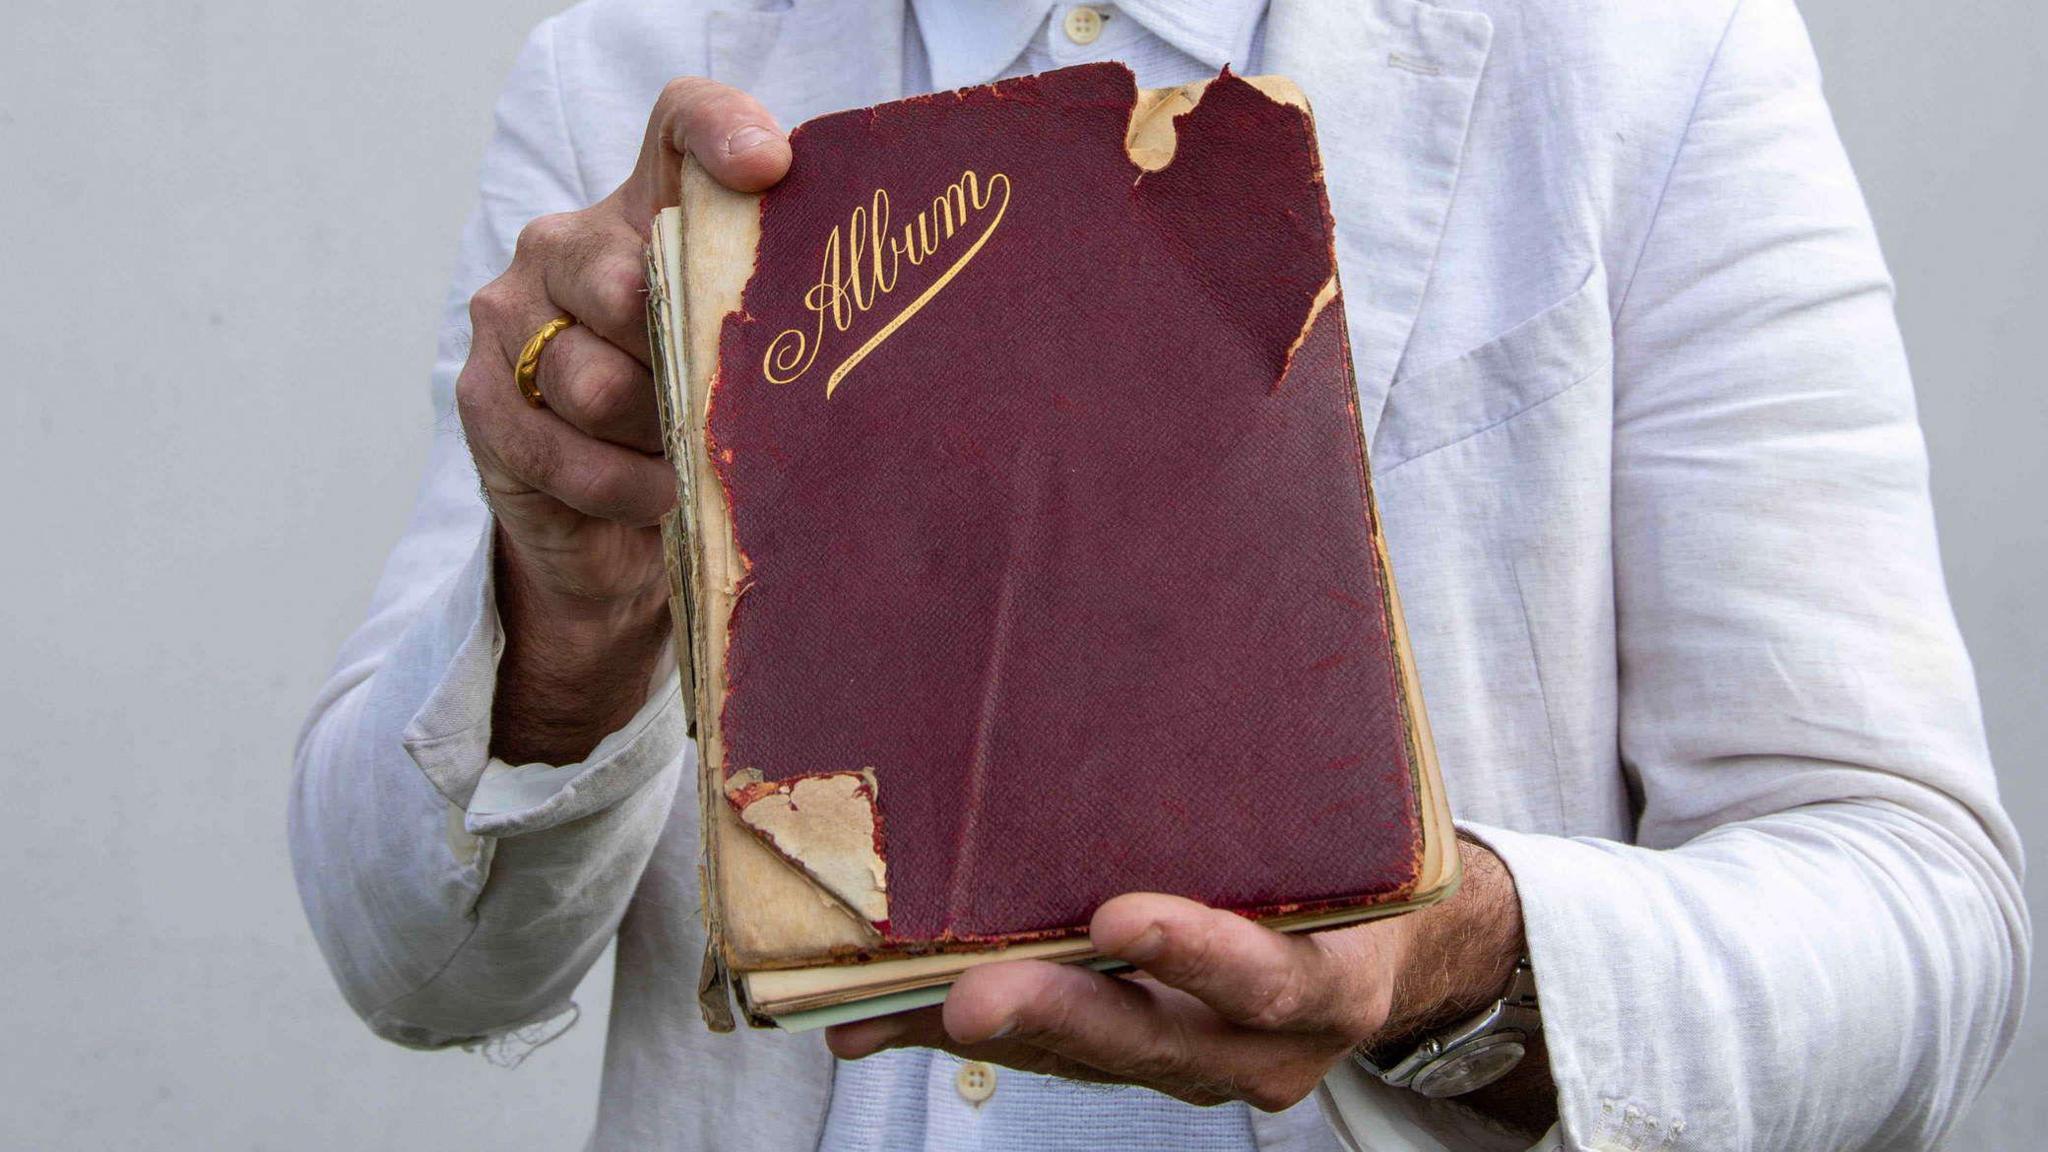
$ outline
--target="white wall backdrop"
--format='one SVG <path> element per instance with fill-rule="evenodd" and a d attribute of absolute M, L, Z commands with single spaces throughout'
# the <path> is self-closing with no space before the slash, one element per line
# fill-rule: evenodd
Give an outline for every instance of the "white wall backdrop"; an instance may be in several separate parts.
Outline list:
<path fill-rule="evenodd" d="M 348 1013 L 329 982 L 295 903 L 282 835 L 290 751 L 298 720 L 404 519 L 432 420 L 424 390 L 436 316 L 497 83 L 526 29 L 556 6 L 548 0 L 355 5 L 284 0 L 11 1 L 0 45 L 0 555 L 0 1149 L 572 1149 L 591 1121 L 609 978 L 602 966 L 583 991 L 584 1024 L 513 1073 L 463 1054 L 414 1054 L 374 1041 Z M 1806 0 L 1836 109 L 1885 238 L 1921 392 L 1952 591 L 1978 666 L 2008 803 L 2035 846 L 2047 843 L 2048 592 L 2048 387 L 2037 346 L 2048 315 L 2047 10 L 2033 0 Z M 1954 1143 L 1967 1150 L 2036 1148 L 2048 1126 L 2048 1029 L 2036 1012 L 2008 1066 Z M 2036 918 L 2048 917 L 2040 875 L 2028 887 Z"/>

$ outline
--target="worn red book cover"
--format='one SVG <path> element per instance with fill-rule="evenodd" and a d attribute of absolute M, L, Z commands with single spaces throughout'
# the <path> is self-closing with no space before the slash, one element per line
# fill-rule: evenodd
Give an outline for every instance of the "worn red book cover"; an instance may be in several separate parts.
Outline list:
<path fill-rule="evenodd" d="M 678 273 L 752 243 L 737 306 L 701 316 L 713 293 L 687 299 L 676 325 L 696 328 L 701 397 L 678 391 L 680 452 L 695 455 L 677 547 L 696 556 L 686 627 L 720 633 L 717 652 L 691 645 L 711 798 L 777 860 L 842 906 L 823 948 L 726 946 L 736 968 L 939 951 L 1072 936 L 1108 897 L 1135 890 L 1172 892 L 1257 917 L 1300 918 L 1409 901 L 1444 876 L 1428 858 L 1436 786 L 1370 490 L 1333 251 L 1333 228 L 1308 109 L 1285 83 L 1223 75 L 1208 84 L 1141 94 L 1123 66 L 1093 65 L 829 116 L 796 128 L 789 177 L 751 203 L 753 235 L 719 240 L 685 214 Z M 713 888 L 726 921 L 746 919 L 743 894 Z"/>

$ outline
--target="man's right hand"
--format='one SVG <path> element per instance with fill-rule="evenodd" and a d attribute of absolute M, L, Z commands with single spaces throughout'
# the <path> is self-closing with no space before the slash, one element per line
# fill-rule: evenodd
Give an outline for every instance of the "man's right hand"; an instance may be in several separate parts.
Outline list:
<path fill-rule="evenodd" d="M 682 154 L 686 149 L 722 184 L 741 191 L 758 191 L 780 180 L 790 164 L 791 150 L 772 117 L 751 96 L 705 79 L 671 81 L 654 106 L 636 168 L 615 192 L 586 210 L 537 218 L 522 231 L 509 269 L 471 298 L 472 350 L 456 384 L 457 409 L 497 527 L 497 606 L 506 636 L 493 709 L 492 754 L 513 763 L 577 761 L 637 712 L 667 628 L 665 576 L 658 525 L 677 497 L 674 472 L 663 459 L 646 324 L 643 253 L 653 215 L 676 202 Z M 566 315 L 577 322 L 546 345 L 536 377 L 546 407 L 530 407 L 514 382 L 514 363 L 527 340 L 548 321 Z"/>

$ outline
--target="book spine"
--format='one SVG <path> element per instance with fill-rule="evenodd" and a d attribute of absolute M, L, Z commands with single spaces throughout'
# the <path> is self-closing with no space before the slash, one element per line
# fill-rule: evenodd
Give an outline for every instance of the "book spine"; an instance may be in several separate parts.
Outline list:
<path fill-rule="evenodd" d="M 648 321 L 658 409 L 665 451 L 678 476 L 678 499 L 676 507 L 664 517 L 661 525 L 665 567 L 670 583 L 670 605 L 683 698 L 691 738 L 698 734 L 694 630 L 689 560 L 688 510 L 691 506 L 688 462 L 681 453 L 684 424 L 679 420 L 676 405 L 679 382 L 670 355 L 677 336 L 670 327 L 670 287 L 663 272 L 659 231 L 647 250 Z"/>
<path fill-rule="evenodd" d="M 696 462 L 692 451 L 694 420 L 690 400 L 691 381 L 685 354 L 688 328 L 681 277 L 684 266 L 679 209 L 667 209 L 656 220 L 647 254 L 651 350 L 665 453 L 678 474 L 678 504 L 662 522 L 665 567 L 671 584 L 670 604 L 689 733 L 698 743 L 700 843 L 699 879 L 706 937 L 698 984 L 699 1012 L 711 1032 L 730 1032 L 736 1025 L 719 908 L 712 804 L 720 801 L 713 775 L 719 770 L 706 750 L 711 743 L 704 715 L 709 686 L 704 676 L 717 674 L 705 661 L 705 631 L 699 624 L 702 535 L 697 526 Z"/>

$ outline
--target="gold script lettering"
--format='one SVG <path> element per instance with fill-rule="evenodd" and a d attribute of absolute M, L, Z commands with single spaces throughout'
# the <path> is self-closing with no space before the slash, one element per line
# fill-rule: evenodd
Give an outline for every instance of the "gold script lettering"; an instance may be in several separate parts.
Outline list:
<path fill-rule="evenodd" d="M 813 315 L 808 329 L 793 327 L 780 331 L 764 351 L 762 370 L 771 383 L 788 384 L 805 375 L 814 364 L 827 337 L 827 329 L 844 334 L 858 315 L 867 312 L 895 291 L 904 260 L 917 267 L 936 255 L 957 233 L 965 237 L 971 224 L 985 217 L 979 232 L 938 277 L 830 371 L 825 387 L 828 400 L 847 374 L 936 296 L 979 253 L 1001 221 L 1010 199 L 1011 183 L 1006 173 L 992 173 L 985 182 L 970 168 L 899 229 L 892 229 L 890 196 L 878 188 L 867 203 L 853 209 L 845 226 L 835 226 L 824 241 L 817 280 L 805 293 L 802 305 Z"/>

